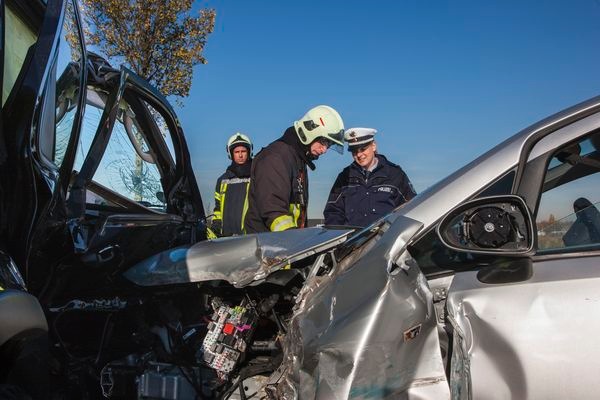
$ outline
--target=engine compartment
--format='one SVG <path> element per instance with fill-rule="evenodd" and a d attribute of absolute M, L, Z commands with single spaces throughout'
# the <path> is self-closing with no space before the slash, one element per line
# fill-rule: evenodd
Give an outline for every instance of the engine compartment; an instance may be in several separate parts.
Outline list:
<path fill-rule="evenodd" d="M 227 399 L 278 398 L 276 391 L 285 369 L 283 361 L 291 332 L 288 328 L 301 305 L 306 287 L 318 276 L 329 274 L 338 265 L 336 253 L 353 230 L 349 229 L 332 230 L 318 227 L 298 230 L 223 238 L 169 248 L 132 263 L 124 257 L 94 258 L 90 263 L 90 255 L 99 254 L 95 247 L 76 257 L 67 258 L 52 270 L 40 295 L 48 319 L 51 356 L 52 399 Z M 118 254 L 121 248 L 100 246 L 101 255 L 107 248 Z M 129 216 L 121 216 L 112 220 L 129 221 Z"/>
<path fill-rule="evenodd" d="M 303 284 L 308 268 L 295 268 L 273 272 L 271 281 L 238 289 L 226 282 L 216 281 L 190 285 L 177 285 L 140 290 L 134 294 L 101 299 L 76 299 L 48 309 L 57 367 L 52 372 L 59 385 L 60 398 L 157 399 L 171 399 L 222 398 L 229 399 L 268 398 L 268 379 L 281 363 L 282 355 L 281 344 L 297 295 Z"/>

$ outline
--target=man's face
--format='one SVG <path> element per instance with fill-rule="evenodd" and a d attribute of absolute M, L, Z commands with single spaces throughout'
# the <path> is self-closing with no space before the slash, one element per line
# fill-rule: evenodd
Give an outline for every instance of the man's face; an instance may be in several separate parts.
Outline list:
<path fill-rule="evenodd" d="M 238 146 L 233 149 L 233 161 L 237 164 L 244 164 L 248 159 L 248 149 L 244 146 Z"/>
<path fill-rule="evenodd" d="M 351 151 L 354 161 L 364 169 L 369 169 L 373 164 L 375 159 L 376 149 L 376 145 L 374 141 L 363 146 L 359 146 Z"/>
<path fill-rule="evenodd" d="M 310 146 L 310 152 L 311 154 L 315 159 L 322 155 L 326 153 L 331 143 L 330 143 L 328 139 L 324 138 L 318 138 L 318 139 L 312 142 Z"/>

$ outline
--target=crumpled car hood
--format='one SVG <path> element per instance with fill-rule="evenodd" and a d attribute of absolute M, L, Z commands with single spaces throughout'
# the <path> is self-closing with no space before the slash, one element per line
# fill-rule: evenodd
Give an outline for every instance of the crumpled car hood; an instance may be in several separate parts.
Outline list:
<path fill-rule="evenodd" d="M 280 232 L 255 234 L 217 239 L 171 249 L 157 254 L 141 262 L 124 273 L 125 278 L 140 286 L 154 286 L 218 280 L 226 281 L 236 287 L 242 287 L 264 279 L 271 273 L 280 269 L 291 263 L 319 252 L 325 251 L 345 241 L 353 229 L 333 230 L 322 228 L 309 228 Z"/>

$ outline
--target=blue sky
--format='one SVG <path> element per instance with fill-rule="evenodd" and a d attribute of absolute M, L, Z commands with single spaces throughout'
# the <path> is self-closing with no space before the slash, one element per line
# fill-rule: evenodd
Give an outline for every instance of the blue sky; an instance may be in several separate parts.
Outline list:
<path fill-rule="evenodd" d="M 211 0 L 196 2 L 197 6 L 215 8 L 217 13 L 215 31 L 209 38 L 205 53 L 209 64 L 196 66 L 190 95 L 177 111 L 188 139 L 193 164 L 205 204 L 214 205 L 213 193 L 215 181 L 229 163 L 224 149 L 227 138 L 237 131 L 248 134 L 255 144 L 255 152 L 277 138 L 312 106 L 325 103 L 339 110 L 346 127 L 362 126 L 377 128 L 378 149 L 392 161 L 401 165 L 419 192 L 518 131 L 548 115 L 600 93 L 600 0 L 527 2 L 517 1 L 301 1 L 251 1 Z M 349 153 L 330 152 L 317 161 L 317 169 L 310 174 L 309 217 L 319 218 L 336 175 L 352 161 Z"/>

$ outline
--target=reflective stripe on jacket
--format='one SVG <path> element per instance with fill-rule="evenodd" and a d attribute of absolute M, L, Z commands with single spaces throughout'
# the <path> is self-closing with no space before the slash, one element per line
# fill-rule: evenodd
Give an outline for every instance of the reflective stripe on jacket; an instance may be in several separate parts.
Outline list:
<path fill-rule="evenodd" d="M 283 231 L 288 229 L 295 228 L 299 227 L 298 222 L 301 212 L 301 206 L 297 204 L 291 204 L 290 207 L 289 214 L 282 215 L 274 219 L 269 228 L 271 232 Z"/>

